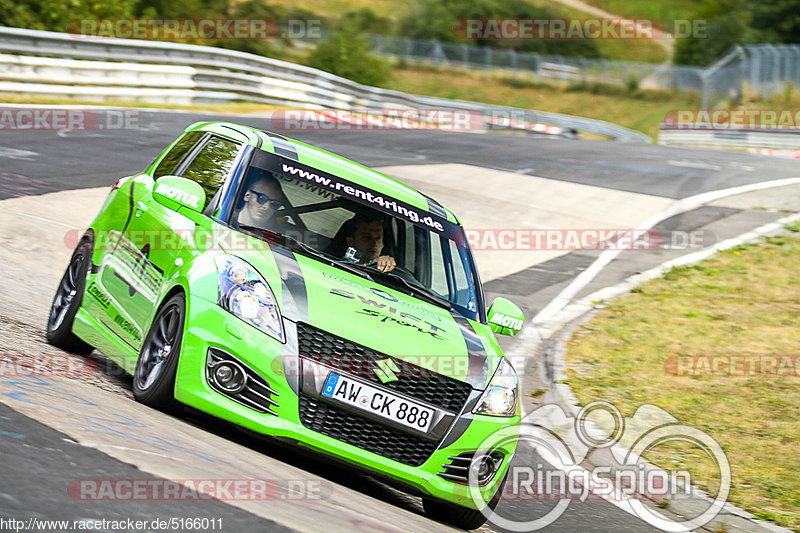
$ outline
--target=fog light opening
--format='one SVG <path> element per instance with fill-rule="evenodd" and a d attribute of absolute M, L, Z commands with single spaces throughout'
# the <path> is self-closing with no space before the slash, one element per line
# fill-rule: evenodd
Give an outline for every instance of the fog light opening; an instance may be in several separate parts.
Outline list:
<path fill-rule="evenodd" d="M 246 377 L 242 368 L 235 363 L 228 361 L 223 361 L 214 366 L 211 374 L 214 384 L 224 391 L 233 394 L 241 392 L 246 387 Z"/>
<path fill-rule="evenodd" d="M 499 466 L 501 461 L 490 455 L 482 455 L 484 456 L 475 457 L 472 462 L 472 468 L 475 473 L 475 477 L 480 484 L 484 484 L 491 480 L 495 474 Z"/>

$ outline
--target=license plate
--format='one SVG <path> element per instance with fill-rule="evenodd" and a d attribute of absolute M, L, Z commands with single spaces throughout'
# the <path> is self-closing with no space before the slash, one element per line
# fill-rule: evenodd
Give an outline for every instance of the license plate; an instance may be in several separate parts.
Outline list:
<path fill-rule="evenodd" d="M 427 432 L 432 424 L 434 414 L 434 410 L 386 391 L 378 389 L 367 384 L 338 374 L 334 372 L 330 372 L 323 387 L 322 396 L 330 398 L 419 431 Z"/>

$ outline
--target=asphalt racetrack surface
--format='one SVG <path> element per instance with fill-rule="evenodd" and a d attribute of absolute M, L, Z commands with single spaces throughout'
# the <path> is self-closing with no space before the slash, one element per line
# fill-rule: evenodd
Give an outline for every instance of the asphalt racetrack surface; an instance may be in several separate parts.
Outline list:
<path fill-rule="evenodd" d="M 94 352 L 103 370 L 86 379 L 11 379 L 0 376 L 0 449 L 4 462 L 0 485 L 0 517 L 18 520 L 66 520 L 85 523 L 102 520 L 149 520 L 171 517 L 221 519 L 222 531 L 244 530 L 257 531 L 449 531 L 453 529 L 425 518 L 418 498 L 406 496 L 372 477 L 240 430 L 199 413 L 186 411 L 171 417 L 148 409 L 132 401 L 129 377 Z M 527 134 L 375 131 L 294 131 L 281 133 L 374 167 L 401 169 L 389 175 L 423 180 L 413 168 L 449 169 L 448 180 L 462 167 L 515 175 L 519 182 L 544 178 L 566 187 L 587 186 L 608 192 L 594 195 L 585 212 L 622 192 L 643 196 L 654 207 L 704 192 L 800 175 L 799 162 L 732 152 L 574 140 Z M 108 186 L 118 178 L 141 170 L 190 123 L 207 120 L 226 120 L 268 129 L 269 121 L 265 118 L 132 110 L 136 127 L 82 131 L 19 131 L 0 134 L 0 216 L 7 202 L 35 202 L 37 195 Z M 275 500 L 270 502 L 210 501 L 86 501 L 67 489 L 77 480 L 234 478 L 259 476 L 318 489 L 317 498 Z M 40 297 L 26 295 L 24 276 L 37 261 L 35 248 L 12 257 L 0 277 L 0 355 L 23 357 L 64 354 L 44 343 L 42 305 L 29 303 Z M 521 266 L 485 282 L 487 296 L 507 295 L 521 305 L 529 319 L 597 256 L 593 253 L 573 251 Z M 705 229 L 713 242 L 779 218 L 781 212 L 728 204 L 703 206 L 665 221 L 658 227 L 665 231 Z M 658 531 L 649 524 L 606 501 L 573 502 L 558 520 L 540 531 L 627 532 Z M 621 257 L 590 288 L 600 288 L 684 252 L 667 249 Z M 555 504 L 546 501 L 501 501 L 498 512 L 522 521 L 544 516 Z M 483 192 L 473 187 L 460 195 L 481 213 Z M 537 461 L 530 447 L 521 446 L 514 464 L 532 464 Z M 55 286 L 48 278 L 36 289 L 48 303 Z M 67 263 L 40 266 L 57 279 Z M 14 216 L 4 218 L 5 232 L 14 233 Z M 435 171 L 424 178 L 433 189 L 437 186 Z M 48 218 L 48 203 L 35 212 Z M 624 212 L 627 205 L 604 207 Z M 488 524 L 484 531 L 506 531 Z M 504 339 L 503 346 L 513 350 L 514 343 Z"/>

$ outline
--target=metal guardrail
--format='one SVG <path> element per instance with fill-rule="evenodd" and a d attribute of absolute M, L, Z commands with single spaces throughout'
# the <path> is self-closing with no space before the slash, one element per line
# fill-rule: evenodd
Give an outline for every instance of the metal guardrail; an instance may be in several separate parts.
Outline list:
<path fill-rule="evenodd" d="M 696 92 L 702 94 L 704 110 L 719 101 L 740 99 L 745 89 L 760 93 L 763 98 L 784 92 L 788 85 L 800 88 L 800 45 L 778 45 L 764 44 L 733 47 L 730 52 L 710 66 L 703 67 L 648 63 L 541 54 L 534 52 L 518 52 L 482 46 L 372 35 L 373 52 L 384 56 L 428 63 L 476 69 L 499 69 L 517 73 L 526 73 L 536 78 L 557 79 L 627 86 L 633 83 L 644 89 Z"/>
<path fill-rule="evenodd" d="M 500 49 L 489 47 L 387 36 L 372 35 L 373 52 L 383 56 L 428 63 L 475 69 L 499 69 L 514 73 L 525 73 L 536 78 L 557 79 L 627 86 L 633 83 L 644 89 L 672 90 L 702 93 L 703 108 L 708 108 L 717 101 L 740 99 L 746 84 L 748 91 L 759 91 L 763 98 L 786 91 L 786 83 L 800 88 L 800 45 L 758 45 L 736 46 L 722 58 L 708 67 L 672 65 L 541 54 L 533 52 L 516 52 L 512 49 Z"/>
<path fill-rule="evenodd" d="M 763 148 L 800 150 L 800 132 L 794 131 L 773 131 L 734 129 L 707 130 L 691 129 L 684 130 L 672 129 L 662 129 L 659 133 L 657 143 L 665 145 L 689 145 L 722 148 Z"/>
<path fill-rule="evenodd" d="M 243 52 L 202 46 L 143 40 L 88 38 L 62 33 L 0 27 L 0 51 L 18 56 L 81 60 L 81 64 L 104 62 L 126 64 L 135 70 L 141 67 L 143 72 L 155 65 L 171 65 L 190 70 L 193 87 L 181 89 L 158 86 L 151 80 L 143 81 L 139 87 L 114 83 L 108 69 L 104 75 L 99 74 L 103 69 L 94 69 L 101 80 L 53 80 L 44 74 L 33 82 L 36 75 L 22 82 L 9 64 L 0 62 L 0 92 L 51 94 L 67 95 L 78 92 L 85 96 L 102 97 L 104 92 L 112 96 L 126 95 L 135 98 L 139 91 L 144 99 L 167 98 L 171 90 L 174 98 L 188 98 L 199 103 L 246 100 L 312 109 L 379 110 L 394 108 L 467 110 L 481 113 L 493 119 L 506 119 L 558 126 L 568 131 L 573 130 L 607 136 L 620 141 L 646 143 L 653 141 L 645 134 L 600 120 L 500 106 L 414 95 L 364 85 L 312 68 Z M 65 68 L 74 63 L 61 63 Z"/>

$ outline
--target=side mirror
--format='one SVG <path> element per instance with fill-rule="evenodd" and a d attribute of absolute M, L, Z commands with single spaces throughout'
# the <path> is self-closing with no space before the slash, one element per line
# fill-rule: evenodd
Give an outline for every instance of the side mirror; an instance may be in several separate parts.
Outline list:
<path fill-rule="evenodd" d="M 524 315 L 521 309 L 515 304 L 506 298 L 499 297 L 494 300 L 487 313 L 487 317 L 490 327 L 495 334 L 512 335 L 516 335 L 522 329 L 524 322 Z"/>
<path fill-rule="evenodd" d="M 169 208 L 186 214 L 187 209 L 194 213 L 202 213 L 205 206 L 205 190 L 196 182 L 186 178 L 177 176 L 163 176 L 157 180 L 153 193 L 155 200 L 159 203 Z"/>

